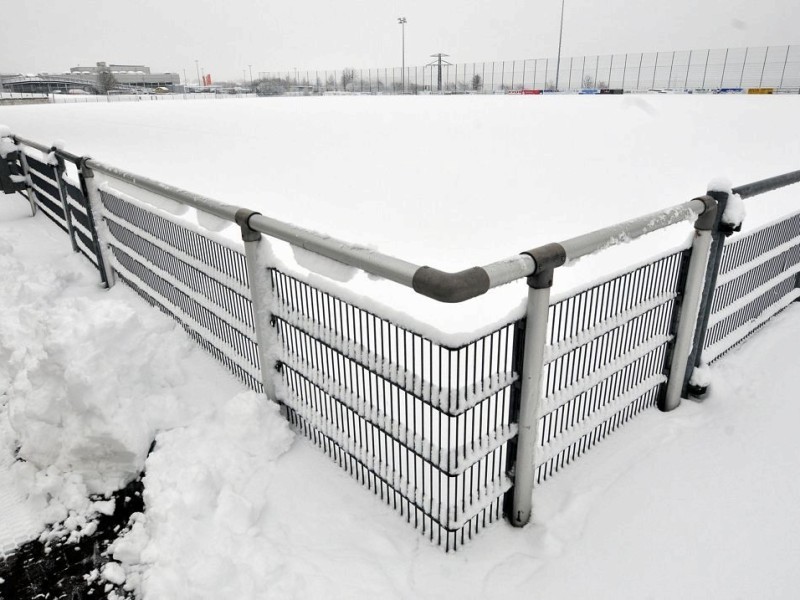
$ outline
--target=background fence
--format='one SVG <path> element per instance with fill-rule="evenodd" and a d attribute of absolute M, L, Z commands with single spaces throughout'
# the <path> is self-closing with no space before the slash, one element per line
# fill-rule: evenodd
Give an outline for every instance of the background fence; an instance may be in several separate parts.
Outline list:
<path fill-rule="evenodd" d="M 292 426 L 315 443 L 339 465 L 436 543 L 453 550 L 490 523 L 508 514 L 519 467 L 517 460 L 520 426 L 527 319 L 512 320 L 461 346 L 451 348 L 381 316 L 379 309 L 366 310 L 273 265 L 249 263 L 247 244 L 232 242 L 159 209 L 117 188 L 114 179 L 98 186 L 83 159 L 72 157 L 78 182 L 65 172 L 64 151 L 47 154 L 48 149 L 25 141 L 19 167 L 30 175 L 30 192 L 39 210 L 71 236 L 73 247 L 91 260 L 109 286 L 115 277 L 174 319 L 201 345 L 251 388 L 262 392 L 265 370 L 276 370 L 274 393 Z M 540 484 L 640 413 L 663 403 L 670 376 L 693 248 L 684 247 L 554 302 L 548 308 L 542 370 L 541 411 L 535 424 L 534 481 Z M 800 296 L 800 212 L 738 237 L 724 247 L 704 349 L 707 363 L 716 360 Z M 270 364 L 264 364 L 259 342 L 254 277 L 268 281 Z M 113 278 L 104 272 L 104 260 L 113 267 Z"/>
<path fill-rule="evenodd" d="M 790 46 L 714 49 L 572 57 L 531 59 L 489 62 L 442 64 L 440 88 L 438 64 L 419 66 L 365 69 L 309 70 L 259 73 L 263 81 L 262 93 L 320 93 L 324 92 L 389 93 L 410 93 L 437 91 L 456 93 L 489 93 L 526 89 L 555 90 L 576 91 L 586 88 L 606 88 L 639 91 L 670 89 L 771 88 L 788 91 L 800 91 L 800 46 Z"/>

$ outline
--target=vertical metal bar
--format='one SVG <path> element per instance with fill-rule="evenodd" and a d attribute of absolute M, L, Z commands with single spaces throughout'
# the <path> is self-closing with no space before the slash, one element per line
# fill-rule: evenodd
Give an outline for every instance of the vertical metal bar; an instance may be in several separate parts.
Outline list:
<path fill-rule="evenodd" d="M 659 56 L 660 52 L 657 52 L 655 61 L 654 66 L 654 70 L 651 88 L 655 88 L 655 84 L 658 65 Z"/>
<path fill-rule="evenodd" d="M 581 68 L 581 72 L 580 83 L 579 87 L 582 88 L 584 87 L 585 69 L 586 56 L 583 56 Z"/>
<path fill-rule="evenodd" d="M 748 55 L 749 51 L 749 47 L 748 46 L 745 50 L 745 54 L 741 71 L 740 78 L 739 86 L 737 87 L 743 87 L 743 77 L 747 62 Z"/>
<path fill-rule="evenodd" d="M 522 88 L 524 91 L 525 85 L 526 70 L 527 64 L 527 60 L 523 60 L 522 82 Z M 788 57 L 788 51 L 787 53 L 787 59 Z"/>
<path fill-rule="evenodd" d="M 643 53 L 640 53 L 640 59 L 638 68 L 637 75 L 636 89 L 638 90 L 640 86 L 641 74 L 642 65 L 643 59 Z"/>
<path fill-rule="evenodd" d="M 768 46 L 765 53 L 764 60 L 761 71 L 759 82 L 759 88 L 762 87 L 763 83 L 763 78 L 769 52 L 769 46 Z"/>
<path fill-rule="evenodd" d="M 675 56 L 675 51 L 672 52 L 672 57 L 670 67 L 668 83 L 667 87 L 670 88 L 672 87 L 672 76 L 674 64 Z"/>
<path fill-rule="evenodd" d="M 594 83 L 594 87 L 598 87 L 599 89 L 599 84 L 597 80 L 598 79 L 599 65 L 599 56 L 595 56 L 595 70 Z"/>
<path fill-rule="evenodd" d="M 691 64 L 692 55 L 693 51 L 691 50 L 690 49 L 687 65 L 687 69 L 685 78 L 684 87 L 685 89 L 688 88 L 688 81 Z"/>
<path fill-rule="evenodd" d="M 628 55 L 626 52 L 624 62 L 623 71 L 622 84 L 621 86 L 624 91 L 625 88 L 625 82 L 627 69 Z"/>
<path fill-rule="evenodd" d="M 87 201 L 86 211 L 92 234 L 97 259 L 102 281 L 107 288 L 111 288 L 115 283 L 115 276 L 111 266 L 109 246 L 105 230 L 100 229 L 103 225 L 102 216 L 102 202 L 94 173 L 86 163 L 89 157 L 85 157 L 80 160 L 79 166 L 79 176 L 82 190 Z"/>
<path fill-rule="evenodd" d="M 31 209 L 31 215 L 35 217 L 37 210 L 37 206 L 35 200 L 35 193 L 33 189 L 32 182 L 30 175 L 30 170 L 27 161 L 26 153 L 20 147 L 19 153 L 20 159 L 20 163 L 27 187 L 28 199 Z"/>
<path fill-rule="evenodd" d="M 710 49 L 708 49 L 705 63 L 704 72 L 701 88 L 705 90 L 705 85 L 707 73 L 707 71 L 710 55 Z"/>
<path fill-rule="evenodd" d="M 720 81 L 720 88 L 724 87 L 724 78 L 727 66 L 728 57 L 729 51 L 729 49 L 726 49 L 725 54 L 722 73 Z"/>
<path fill-rule="evenodd" d="M 698 218 L 695 224 L 695 233 L 682 301 L 678 326 L 673 348 L 670 373 L 665 396 L 659 406 L 662 411 L 670 411 L 678 407 L 680 403 L 689 359 L 692 349 L 693 340 L 696 328 L 712 240 L 711 233 L 718 210 L 715 200 L 709 200 L 705 211 Z"/>
<path fill-rule="evenodd" d="M 707 391 L 703 388 L 687 386 L 692 370 L 701 364 L 702 353 L 713 301 L 717 279 L 724 249 L 725 237 L 733 231 L 727 230 L 722 224 L 721 220 L 728 202 L 728 192 L 709 191 L 708 195 L 717 201 L 717 213 L 711 231 L 712 243 L 709 260 L 705 276 L 705 284 L 699 308 L 698 324 L 694 336 L 693 348 L 687 363 L 687 370 L 683 384 L 683 391 L 697 397 L 701 396 Z"/>
<path fill-rule="evenodd" d="M 64 179 L 65 167 L 65 163 L 62 157 L 55 155 L 55 148 L 52 148 L 53 155 L 56 156 L 57 164 L 54 169 L 58 186 L 60 199 L 65 216 L 65 220 L 72 247 L 74 252 L 78 252 L 79 250 L 75 236 L 74 228 L 72 222 L 71 211 L 68 198 L 68 191 Z"/>
<path fill-rule="evenodd" d="M 261 233 L 250 228 L 248 219 L 256 213 L 247 209 L 242 209 L 236 213 L 236 222 L 240 227 L 245 249 L 245 258 L 252 304 L 254 325 L 264 394 L 273 401 L 277 401 L 274 379 L 278 364 L 276 353 L 279 347 L 277 337 L 277 333 L 272 324 L 271 302 L 273 294 L 271 277 L 264 261 L 261 257 L 263 250 L 260 246 L 262 239 Z"/>
<path fill-rule="evenodd" d="M 532 494 L 539 444 L 539 436 L 538 429 L 541 410 L 541 387 L 548 319 L 550 292 L 552 285 L 552 270 L 530 277 L 527 304 L 522 371 L 520 375 L 521 382 L 514 480 L 509 518 L 513 526 L 520 527 L 529 522 L 532 514 Z"/>
<path fill-rule="evenodd" d="M 782 89 L 784 80 L 786 67 L 788 62 L 788 58 L 790 49 L 791 46 L 787 45 L 786 53 L 785 58 L 784 65 L 782 71 L 780 82 L 778 86 L 778 89 Z"/>

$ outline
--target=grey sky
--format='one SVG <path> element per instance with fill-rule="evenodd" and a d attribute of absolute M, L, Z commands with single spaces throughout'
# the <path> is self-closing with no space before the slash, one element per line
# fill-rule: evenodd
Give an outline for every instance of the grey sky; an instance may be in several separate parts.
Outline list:
<path fill-rule="evenodd" d="M 75 65 L 93 65 L 97 62 L 148 64 L 156 71 L 185 72 L 191 82 L 195 79 L 195 60 L 216 79 L 240 78 L 250 64 L 255 77 L 259 71 L 384 67 L 400 65 L 401 30 L 396 17 L 406 16 L 406 65 L 425 65 L 433 52 L 448 52 L 453 63 L 556 56 L 560 0 L 327 0 L 260 1 L 256 0 L 144 0 L 121 2 L 117 0 L 76 0 L 44 3 L 15 0 L 0 0 L 3 27 L 0 36 L 0 72 L 62 72 Z M 799 44 L 800 2 L 793 0 L 566 0 L 563 56 L 647 51 Z"/>

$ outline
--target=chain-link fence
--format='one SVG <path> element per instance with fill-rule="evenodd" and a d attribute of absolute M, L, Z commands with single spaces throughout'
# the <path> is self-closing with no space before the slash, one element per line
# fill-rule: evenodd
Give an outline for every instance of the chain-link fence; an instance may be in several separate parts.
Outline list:
<path fill-rule="evenodd" d="M 800 90 L 800 46 L 780 46 L 695 50 L 589 56 L 517 60 L 474 63 L 451 63 L 437 60 L 428 65 L 366 69 L 310 70 L 261 73 L 256 87 L 262 95 L 294 95 L 332 93 L 392 94 L 407 93 L 500 93 L 525 90 L 568 91 L 615 89 L 628 91 L 671 90 L 725 90 L 768 89 L 788 92 Z"/>

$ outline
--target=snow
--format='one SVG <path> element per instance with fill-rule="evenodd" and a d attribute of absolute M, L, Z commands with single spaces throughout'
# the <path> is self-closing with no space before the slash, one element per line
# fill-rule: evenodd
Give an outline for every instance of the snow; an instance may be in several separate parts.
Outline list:
<path fill-rule="evenodd" d="M 800 307 L 790 306 L 744 345 L 710 367 L 711 392 L 702 404 L 687 402 L 670 414 L 646 411 L 574 464 L 535 490 L 533 525 L 518 530 L 499 522 L 453 555 L 429 544 L 393 511 L 365 491 L 308 442 L 296 440 L 273 403 L 243 388 L 223 369 L 188 340 L 180 327 L 122 286 L 101 290 L 97 273 L 85 259 L 70 252 L 68 238 L 42 215 L 30 219 L 26 201 L 9 195 L 0 206 L 0 481 L 10 481 L 18 493 L 0 497 L 39 524 L 64 518 L 65 536 L 91 530 L 93 515 L 111 509 L 106 502 L 88 499 L 145 469 L 146 508 L 112 550 L 115 562 L 102 570 L 112 598 L 114 584 L 141 591 L 144 598 L 351 598 L 516 597 L 530 589 L 546 598 L 790 597 L 800 584 L 798 538 L 800 534 L 800 480 L 786 475 L 800 470 L 800 457 L 793 447 L 800 407 L 794 400 L 796 358 L 800 350 Z M 762 134 L 779 150 L 748 154 L 750 164 L 738 163 L 737 184 L 795 168 L 797 136 L 789 138 L 790 120 Z M 621 215 L 629 208 L 622 199 L 618 215 L 611 207 L 619 188 L 592 184 L 596 213 L 589 202 L 541 227 L 548 236 Z M 276 196 L 269 205 L 277 211 L 300 211 L 324 230 L 360 225 L 363 237 L 391 235 L 370 221 L 370 209 L 341 219 L 341 212 L 286 205 Z M 687 155 L 672 153 L 668 134 L 645 174 L 658 190 L 658 177 L 721 170 L 718 163 L 689 164 L 695 152 L 687 142 Z M 449 118 L 430 98 L 428 116 L 396 98 L 399 119 L 421 118 L 429 128 Z M 616 113 L 624 131 L 612 139 L 638 141 L 638 128 L 657 134 L 643 114 Z M 0 113 L 20 134 L 40 140 L 67 133 L 23 131 L 18 126 L 27 112 L 14 109 Z M 757 110 L 741 120 L 741 137 L 761 151 L 769 146 L 747 136 L 754 121 L 766 126 L 771 120 Z M 639 156 L 616 147 L 611 153 L 641 185 Z M 525 148 L 528 139 L 490 111 L 484 120 Z M 131 158 L 148 174 L 163 168 L 153 146 Z M 0 550 L 19 520 L 3 505 L 0 511 Z M 516 218 L 501 223 L 509 231 L 491 240 L 492 260 L 514 236 Z M 355 112 L 333 97 L 328 110 L 344 110 L 342 127 L 363 127 Z M 411 228 L 403 230 L 409 253 L 430 250 Z M 209 174 L 188 160 L 172 162 L 175 173 Z M 603 268 L 612 266 L 642 256 L 629 245 Z M 119 144 L 108 160 L 124 167 L 128 144 Z M 550 149 L 557 161 L 563 159 L 567 141 L 557 138 Z M 685 121 L 665 119 L 688 135 L 694 112 L 689 110 Z M 355 97 L 372 126 L 379 111 Z M 767 196 L 747 205 L 757 213 L 774 200 Z M 453 131 L 464 106 L 453 100 Z M 81 118 L 109 118 L 110 113 L 86 111 Z M 396 311 L 413 310 L 395 293 Z M 384 206 L 384 217 L 398 228 L 401 223 Z M 591 161 L 581 164 L 590 176 L 599 172 Z M 591 138 L 613 128 L 603 120 Z M 565 181 L 569 173 L 562 169 L 547 176 Z M 704 136 L 723 120 L 712 115 Z M 456 239 L 460 215 L 450 208 Z M 294 136 L 286 136 L 287 154 L 294 153 Z M 706 98 L 695 98 L 690 107 L 707 107 Z M 568 134 L 573 124 L 561 121 L 559 134 Z M 310 121 L 300 128 L 323 122 L 311 110 Z M 351 138 L 341 138 L 345 151 L 354 149 Z M 518 118 L 526 114 L 518 105 L 508 111 Z M 688 187 L 667 195 L 691 197 Z M 776 195 L 777 206 L 797 192 Z M 508 154 L 491 141 L 490 153 Z M 645 212 L 637 195 L 634 214 Z M 718 104 L 729 118 L 732 104 Z M 673 105 L 657 102 L 662 115 Z M 585 272 L 597 277 L 597 262 Z M 299 113 L 310 110 L 296 98 Z"/>

